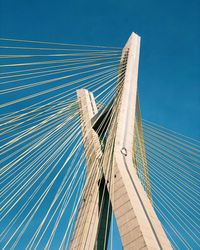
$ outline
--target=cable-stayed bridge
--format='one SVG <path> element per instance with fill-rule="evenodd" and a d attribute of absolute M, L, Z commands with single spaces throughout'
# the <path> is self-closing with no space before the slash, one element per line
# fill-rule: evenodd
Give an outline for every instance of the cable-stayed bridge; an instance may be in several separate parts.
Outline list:
<path fill-rule="evenodd" d="M 0 38 L 1 59 L 0 86 L 1 104 L 0 128 L 1 140 L 0 148 L 1 180 L 1 219 L 0 245 L 2 249 L 114 249 L 118 248 L 131 249 L 196 249 L 200 248 L 199 235 L 199 182 L 200 142 L 145 119 L 141 116 L 137 84 L 140 43 L 140 38 L 133 33 L 123 49 L 115 47 L 69 44 L 19 40 Z M 116 246 L 116 237 L 121 238 L 121 246 Z"/>

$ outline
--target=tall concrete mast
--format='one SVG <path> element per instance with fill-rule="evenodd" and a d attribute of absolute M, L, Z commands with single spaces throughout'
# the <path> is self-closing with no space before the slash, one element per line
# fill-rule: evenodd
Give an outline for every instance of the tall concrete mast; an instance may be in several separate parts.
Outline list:
<path fill-rule="evenodd" d="M 150 197 L 150 188 L 147 174 L 145 179 L 147 190 L 145 191 L 138 177 L 134 159 L 134 155 L 133 151 L 137 104 L 137 88 L 139 59 L 140 41 L 140 37 L 133 32 L 123 50 L 121 63 L 127 60 L 122 87 L 118 97 L 118 102 L 113 107 L 110 116 L 115 112 L 115 121 L 110 126 L 104 152 L 102 150 L 99 136 L 93 122 L 94 116 L 98 125 L 98 119 L 102 121 L 102 114 L 98 113 L 93 94 L 83 89 L 77 91 L 79 103 L 82 126 L 83 140 L 87 162 L 87 169 L 88 175 L 84 192 L 84 198 L 80 208 L 75 227 L 70 249 L 79 249 L 83 250 L 98 249 L 104 249 L 107 245 L 109 230 L 105 230 L 110 226 L 110 221 L 111 209 L 113 210 L 124 249 L 172 249 L 169 241 L 153 208 Z M 108 158 L 108 147 L 113 139 L 114 135 L 114 143 L 112 149 L 112 174 L 113 178 L 110 178 L 108 168 L 111 168 Z M 102 192 L 102 186 L 106 187 L 103 197 L 101 196 Z M 101 210 L 99 208 L 103 198 L 103 206 Z M 139 125 L 139 133 L 142 133 L 141 125 Z M 147 164 L 145 159 L 142 164 Z M 104 222 L 107 218 L 107 224 Z"/>

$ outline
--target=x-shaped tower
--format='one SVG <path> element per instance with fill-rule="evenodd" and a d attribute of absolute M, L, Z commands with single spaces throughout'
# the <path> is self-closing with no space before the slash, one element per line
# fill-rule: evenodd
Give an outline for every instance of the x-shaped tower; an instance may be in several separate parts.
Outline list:
<path fill-rule="evenodd" d="M 107 248 L 108 238 L 111 221 L 111 212 L 114 212 L 122 243 L 124 249 L 142 249 L 172 249 L 169 241 L 153 208 L 144 146 L 141 123 L 136 123 L 138 109 L 137 92 L 138 71 L 140 42 L 140 37 L 134 33 L 132 33 L 122 52 L 121 63 L 115 97 L 107 107 L 98 111 L 93 94 L 84 89 L 77 90 L 77 94 L 79 103 L 84 147 L 87 163 L 87 175 L 83 198 L 75 225 L 72 239 L 70 249 L 91 250 L 96 249 L 101 250 Z M 138 177 L 134 151 L 135 133 L 139 134 L 139 142 L 141 150 L 143 168 L 145 179 L 145 191 Z"/>

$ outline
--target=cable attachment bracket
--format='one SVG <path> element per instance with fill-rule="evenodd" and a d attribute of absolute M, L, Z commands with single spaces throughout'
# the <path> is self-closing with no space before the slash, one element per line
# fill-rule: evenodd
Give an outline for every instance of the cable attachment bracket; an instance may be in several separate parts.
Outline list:
<path fill-rule="evenodd" d="M 127 156 L 127 150 L 124 146 L 121 150 L 121 154 L 124 156 Z"/>

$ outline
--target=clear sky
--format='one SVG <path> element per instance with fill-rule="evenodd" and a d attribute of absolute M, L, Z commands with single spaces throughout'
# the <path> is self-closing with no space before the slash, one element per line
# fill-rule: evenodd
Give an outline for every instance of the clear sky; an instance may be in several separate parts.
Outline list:
<path fill-rule="evenodd" d="M 132 31 L 137 33 L 142 37 L 139 79 L 139 86 L 142 112 L 143 118 L 159 123 L 179 132 L 195 138 L 200 138 L 200 121 L 199 116 L 200 108 L 200 74 L 199 65 L 200 51 L 199 47 L 200 41 L 200 31 L 199 27 L 200 19 L 200 1 L 196 0 L 170 0 L 166 1 L 152 0 L 142 0 L 138 1 L 130 0 L 108 0 L 94 1 L 90 0 L 78 1 L 59 0 L 55 1 L 51 0 L 20 0 L 16 1 L 12 0 L 0 0 L 0 35 L 4 37 L 33 40 L 64 42 L 75 42 L 81 44 L 110 45 L 122 47 Z"/>
<path fill-rule="evenodd" d="M 200 58 L 200 30 L 199 26 L 200 20 L 200 0 L 170 0 L 166 1 L 156 0 L 103 0 L 99 1 L 91 0 L 78 0 L 74 1 L 62 0 L 0 0 L 0 37 L 19 39 L 85 44 L 87 44 L 123 47 L 132 30 L 141 36 L 141 53 L 139 75 L 139 93 L 140 97 L 142 114 L 143 118 L 152 121 L 188 136 L 200 139 Z"/>

